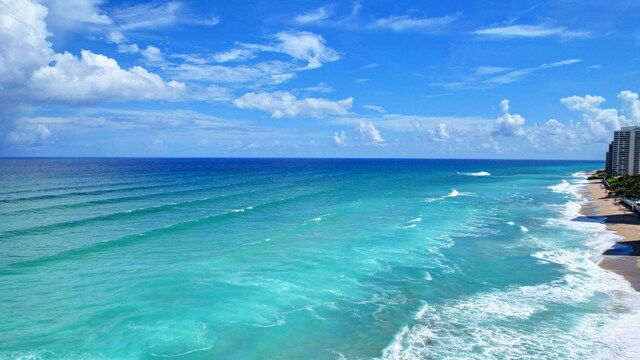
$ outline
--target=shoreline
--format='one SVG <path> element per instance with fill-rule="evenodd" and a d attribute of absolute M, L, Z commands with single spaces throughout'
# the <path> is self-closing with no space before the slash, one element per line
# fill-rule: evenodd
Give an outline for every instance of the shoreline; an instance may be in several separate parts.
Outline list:
<path fill-rule="evenodd" d="M 583 205 L 580 212 L 587 217 L 605 217 L 604 223 L 608 229 L 620 237 L 612 248 L 605 251 L 602 255 L 598 265 L 606 270 L 612 271 L 624 277 L 636 291 L 640 292 L 640 217 L 615 197 L 609 197 L 602 181 L 598 180 L 590 180 L 582 190 L 584 196 L 588 199 L 588 203 Z"/>

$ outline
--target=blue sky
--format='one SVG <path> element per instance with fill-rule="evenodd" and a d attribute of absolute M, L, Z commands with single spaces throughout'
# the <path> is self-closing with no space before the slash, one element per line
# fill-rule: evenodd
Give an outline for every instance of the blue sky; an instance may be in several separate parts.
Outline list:
<path fill-rule="evenodd" d="M 640 1 L 601 2 L 597 1 L 501 2 L 479 1 L 450 2 L 316 1 L 162 1 L 150 2 L 83 0 L 0 0 L 0 156 L 251 156 L 602 159 L 612 131 L 620 126 L 640 124 L 640 24 Z"/>

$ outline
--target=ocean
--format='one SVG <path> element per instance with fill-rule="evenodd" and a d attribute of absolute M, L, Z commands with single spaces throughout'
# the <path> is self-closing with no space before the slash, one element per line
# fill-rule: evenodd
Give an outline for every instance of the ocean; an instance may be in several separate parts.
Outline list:
<path fill-rule="evenodd" d="M 584 171 L 602 168 L 604 163 L 569 161 L 281 159 L 0 159 L 0 359 L 445 359 L 634 359 L 640 331 L 640 297 L 621 276 L 600 269 L 594 261 L 617 239 L 599 220 L 582 217 L 578 212 L 584 200 L 577 192 L 585 181 Z"/>

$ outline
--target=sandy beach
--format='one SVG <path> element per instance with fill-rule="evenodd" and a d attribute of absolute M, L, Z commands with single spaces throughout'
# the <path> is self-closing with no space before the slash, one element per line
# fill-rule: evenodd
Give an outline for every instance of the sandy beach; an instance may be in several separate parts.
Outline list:
<path fill-rule="evenodd" d="M 606 224 L 608 229 L 614 232 L 623 238 L 617 242 L 624 247 L 629 246 L 628 250 L 631 255 L 616 255 L 614 251 L 608 251 L 603 254 L 602 259 L 599 264 L 603 268 L 617 273 L 625 277 L 636 290 L 640 292 L 640 255 L 640 221 L 640 217 L 624 204 L 616 198 L 607 196 L 607 192 L 603 184 L 598 180 L 593 180 L 586 186 L 585 193 L 590 202 L 582 208 L 582 213 L 587 216 L 606 216 Z"/>

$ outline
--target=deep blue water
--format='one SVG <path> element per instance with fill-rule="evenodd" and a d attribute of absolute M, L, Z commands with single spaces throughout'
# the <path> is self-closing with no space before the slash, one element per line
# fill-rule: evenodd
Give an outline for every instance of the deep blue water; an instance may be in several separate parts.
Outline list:
<path fill-rule="evenodd" d="M 614 237 L 597 221 L 582 217 L 578 212 L 582 199 L 575 193 L 584 179 L 578 172 L 600 168 L 603 163 L 565 161 L 255 159 L 0 159 L 0 358 L 130 359 L 135 358 L 231 359 L 498 358 L 632 358 L 626 338 L 636 329 L 638 296 L 622 278 L 597 267 L 598 255 L 612 244 Z"/>

